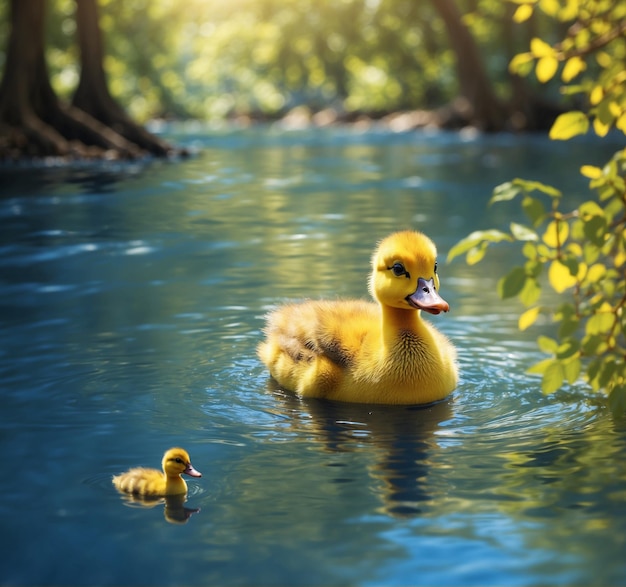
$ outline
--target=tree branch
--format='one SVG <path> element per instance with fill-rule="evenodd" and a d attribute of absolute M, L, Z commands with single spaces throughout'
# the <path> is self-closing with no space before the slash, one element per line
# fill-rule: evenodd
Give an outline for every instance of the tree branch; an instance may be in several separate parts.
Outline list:
<path fill-rule="evenodd" d="M 626 34 L 626 20 L 614 29 L 592 40 L 587 47 L 566 52 L 562 50 L 562 43 L 555 44 L 555 49 L 563 54 L 562 60 L 574 57 L 582 57 L 591 54 L 607 45 L 616 39 Z M 581 30 L 585 28 L 589 29 L 589 24 L 582 21 L 578 21 L 568 30 L 568 37 L 574 37 Z"/>

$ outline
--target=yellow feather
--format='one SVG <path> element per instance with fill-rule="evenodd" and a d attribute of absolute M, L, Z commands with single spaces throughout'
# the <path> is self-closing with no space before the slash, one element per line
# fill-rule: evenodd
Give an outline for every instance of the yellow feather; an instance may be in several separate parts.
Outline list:
<path fill-rule="evenodd" d="M 185 474 L 196 477 L 201 477 L 200 473 L 192 467 L 188 453 L 180 448 L 172 448 L 165 452 L 162 462 L 162 472 L 156 469 L 150 469 L 138 467 L 113 477 L 112 482 L 117 489 L 122 492 L 147 497 L 158 497 L 172 495 L 183 494 L 187 492 L 187 486 L 181 474 Z"/>
<path fill-rule="evenodd" d="M 379 304 L 359 300 L 315 301 L 284 305 L 268 315 L 265 333 L 267 339 L 258 346 L 259 357 L 267 366 L 273 378 L 283 387 L 304 397 L 320 397 L 349 402 L 400 404 L 425 404 L 443 399 L 455 389 L 458 379 L 455 347 L 428 322 L 422 320 L 421 311 L 436 314 L 447 311 L 450 306 L 438 295 L 439 279 L 436 273 L 436 247 L 429 238 L 419 232 L 403 231 L 389 236 L 380 243 L 372 258 L 372 272 L 369 283 L 370 292 Z"/>

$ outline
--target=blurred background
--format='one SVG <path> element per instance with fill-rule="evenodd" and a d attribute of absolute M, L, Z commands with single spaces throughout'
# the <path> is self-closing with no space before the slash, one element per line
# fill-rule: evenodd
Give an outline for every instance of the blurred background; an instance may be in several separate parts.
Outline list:
<path fill-rule="evenodd" d="M 562 38 L 566 26 L 537 9 L 529 20 L 518 24 L 512 19 L 518 4 L 501 0 L 331 0 L 185 0 L 99 0 L 100 24 L 104 37 L 105 66 L 112 93 L 139 123 L 154 119 L 238 120 L 277 118 L 293 112 L 305 118 L 318 114 L 315 122 L 322 124 L 340 119 L 355 120 L 365 116 L 378 118 L 397 111 L 434 109 L 453 102 L 462 93 L 465 78 L 508 104 L 525 99 L 509 126 L 524 127 L 550 126 L 528 110 L 531 105 L 549 113 L 563 99 L 558 92 L 559 80 L 545 85 L 509 74 L 508 65 L 514 54 L 527 50 L 531 38 L 538 36 L 549 42 Z M 74 0 L 48 0 L 46 7 L 46 55 L 53 87 L 60 97 L 70 100 L 80 76 Z M 0 3 L 0 71 L 5 66 L 10 2 Z"/>

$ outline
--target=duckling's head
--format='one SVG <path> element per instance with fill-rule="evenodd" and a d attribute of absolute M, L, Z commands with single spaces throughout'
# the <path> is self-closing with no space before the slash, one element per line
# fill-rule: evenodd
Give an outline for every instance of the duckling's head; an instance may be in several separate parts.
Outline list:
<path fill-rule="evenodd" d="M 436 247 L 428 237 L 419 232 L 406 230 L 392 234 L 381 241 L 372 258 L 372 273 L 369 284 L 371 293 L 381 304 L 398 308 L 423 310 L 432 314 L 449 311 L 449 304 L 439 296 L 439 278 L 437 274 Z"/>
<path fill-rule="evenodd" d="M 190 461 L 189 455 L 183 448 L 172 448 L 165 452 L 162 462 L 162 468 L 166 475 L 170 477 L 177 476 L 181 474 L 186 474 L 193 477 L 202 477 L 201 473 L 194 469 Z"/>

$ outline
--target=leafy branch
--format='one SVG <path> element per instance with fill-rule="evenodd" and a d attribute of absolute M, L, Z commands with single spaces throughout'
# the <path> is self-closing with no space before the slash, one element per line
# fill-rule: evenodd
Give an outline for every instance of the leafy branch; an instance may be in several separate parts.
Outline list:
<path fill-rule="evenodd" d="M 510 72 L 525 77 L 533 71 L 540 82 L 547 83 L 555 77 L 562 63 L 561 80 L 567 85 L 561 89 L 567 95 L 581 94 L 590 106 L 587 113 L 579 110 L 563 114 L 558 117 L 550 133 L 550 137 L 557 140 L 566 140 L 574 136 L 587 133 L 592 119 L 593 128 L 597 135 L 604 136 L 614 127 L 626 133 L 626 73 L 622 63 L 626 55 L 626 14 L 623 3 L 603 0 L 568 0 L 563 7 L 557 0 L 511 0 L 519 5 L 513 17 L 517 23 L 530 19 L 536 9 L 563 22 L 573 21 L 564 39 L 552 45 L 539 38 L 533 38 L 530 43 L 530 51 L 516 55 L 509 64 Z M 589 69 L 599 73 L 581 80 L 579 84 L 571 83 Z"/>
<path fill-rule="evenodd" d="M 537 339 L 538 348 L 549 356 L 530 368 L 529 372 L 542 376 L 541 388 L 545 394 L 583 379 L 593 391 L 605 393 L 614 413 L 626 413 L 626 153 L 625 149 L 617 152 L 603 168 L 583 164 L 580 170 L 596 197 L 569 211 L 562 211 L 563 195 L 558 189 L 535 181 L 515 179 L 495 188 L 490 204 L 518 200 L 530 224 L 510 223 L 508 232 L 495 229 L 474 232 L 456 244 L 449 252 L 448 261 L 464 254 L 469 266 L 480 262 L 491 245 L 506 242 L 517 244 L 526 260 L 523 265 L 515 267 L 498 281 L 497 290 L 502 298 L 518 297 L 526 308 L 519 317 L 518 328 L 525 331 L 542 318 L 557 325 L 555 338 L 540 335 Z M 623 67 L 626 51 L 626 10 L 623 3 L 595 0 L 509 0 L 519 6 L 513 15 L 516 23 L 530 19 L 536 9 L 558 20 L 571 23 L 564 39 L 552 45 L 539 38 L 532 38 L 529 51 L 515 56 L 509 65 L 510 72 L 527 76 L 533 71 L 540 82 L 546 83 L 554 78 L 561 64 L 562 93 L 570 95 L 583 94 L 588 109 L 571 111 L 557 117 L 550 131 L 552 140 L 566 140 L 592 130 L 602 138 L 613 128 L 626 132 L 626 73 Z M 540 303 L 546 276 L 549 289 L 565 297 L 565 302 Z"/>
<path fill-rule="evenodd" d="M 519 316 L 518 325 L 521 331 L 529 328 L 542 316 L 557 324 L 557 338 L 540 335 L 537 340 L 539 348 L 550 356 L 530 368 L 529 372 L 543 376 L 541 386 L 544 393 L 554 392 L 566 382 L 573 385 L 581 376 L 594 391 L 608 394 L 611 407 L 618 412 L 626 411 L 626 189 L 624 178 L 626 167 L 626 150 L 617 153 L 603 169 L 584 165 L 580 171 L 590 179 L 590 187 L 596 190 L 598 199 L 586 201 L 570 212 L 561 212 L 562 195 L 559 190 L 538 182 L 516 179 L 495 188 L 490 204 L 519 200 L 530 225 L 510 222 L 509 233 L 495 229 L 474 232 L 456 244 L 449 252 L 448 261 L 465 254 L 467 264 L 473 265 L 481 261 L 490 245 L 503 242 L 518 242 L 526 260 L 523 265 L 514 267 L 498 281 L 497 290 L 502 298 L 517 297 L 527 309 Z M 555 306 L 539 302 L 542 293 L 544 272 L 550 289 L 559 294 L 571 292 L 571 299 Z"/>

